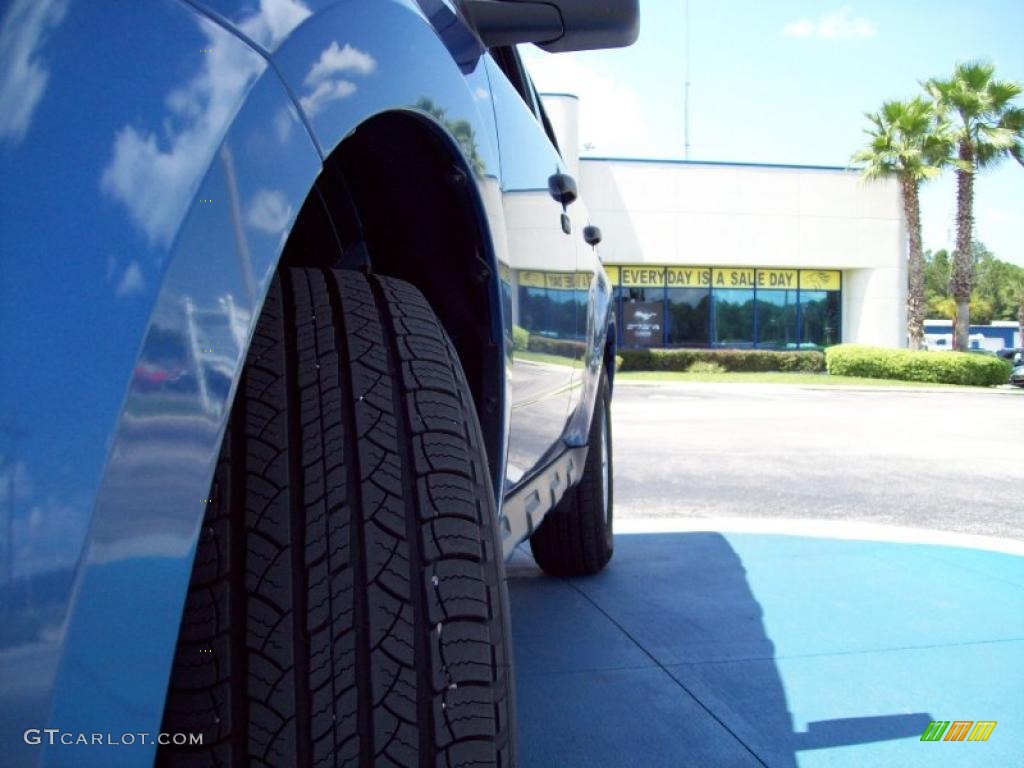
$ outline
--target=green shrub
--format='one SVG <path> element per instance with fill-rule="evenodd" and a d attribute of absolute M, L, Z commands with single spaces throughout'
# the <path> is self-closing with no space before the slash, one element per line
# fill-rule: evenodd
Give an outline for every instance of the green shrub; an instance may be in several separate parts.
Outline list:
<path fill-rule="evenodd" d="M 825 368 L 825 358 L 822 352 L 815 350 L 784 351 L 724 349 L 666 349 L 655 348 L 637 350 L 623 349 L 618 352 L 623 357 L 622 371 L 688 371 L 694 363 L 701 362 L 717 363 L 724 371 L 741 372 L 822 372 Z"/>
<path fill-rule="evenodd" d="M 528 349 L 530 334 L 525 328 L 517 325 L 513 325 L 512 333 L 513 337 L 513 349 L 517 351 L 524 351 Z"/>
<path fill-rule="evenodd" d="M 559 339 L 536 335 L 529 335 L 526 349 L 533 352 L 543 353 L 561 357 L 582 358 L 586 346 L 584 342 L 570 339 Z"/>
<path fill-rule="evenodd" d="M 992 356 L 946 351 L 914 351 L 853 345 L 839 345 L 828 349 L 825 354 L 827 370 L 830 374 L 874 378 L 981 386 L 988 386 L 1007 383 L 1012 367 L 1008 362 Z"/>
<path fill-rule="evenodd" d="M 727 370 L 719 363 L 714 361 L 699 360 L 692 363 L 687 369 L 687 373 L 708 374 L 718 374 L 723 373 Z"/>
<path fill-rule="evenodd" d="M 623 365 L 624 359 L 621 355 L 615 355 L 615 371 L 617 372 L 621 370 Z"/>

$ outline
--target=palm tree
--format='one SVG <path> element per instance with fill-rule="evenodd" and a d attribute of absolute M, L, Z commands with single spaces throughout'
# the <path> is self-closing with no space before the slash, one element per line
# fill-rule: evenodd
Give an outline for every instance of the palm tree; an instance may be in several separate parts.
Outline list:
<path fill-rule="evenodd" d="M 957 349 L 967 349 L 970 319 L 969 304 L 971 294 L 973 258 L 972 250 L 973 226 L 974 178 L 977 172 L 1011 155 L 1024 166 L 1024 110 L 1012 103 L 1024 88 L 1020 83 L 995 79 L 995 66 L 982 62 L 958 63 L 950 80 L 931 79 L 924 84 L 941 114 L 950 116 L 953 124 L 953 136 L 957 149 L 955 162 L 957 181 L 957 233 L 950 292 L 958 305 L 954 325 L 954 344 Z"/>
<path fill-rule="evenodd" d="M 1020 345 L 1024 347 L 1024 269 L 1018 268 L 1010 276 L 1006 289 L 1010 299 L 1016 304 L 1016 319 L 1018 323 L 1018 330 L 1020 334 Z"/>
<path fill-rule="evenodd" d="M 474 131 L 470 123 L 464 119 L 454 121 L 448 118 L 446 110 L 438 105 L 428 97 L 421 97 L 416 103 L 416 107 L 431 115 L 436 119 L 448 130 L 461 146 L 469 162 L 472 172 L 478 177 L 482 177 L 486 170 L 485 163 L 479 152 Z"/>
<path fill-rule="evenodd" d="M 862 175 L 867 180 L 896 177 L 899 182 L 908 232 L 909 250 L 909 287 L 907 301 L 907 328 L 910 348 L 916 350 L 922 347 L 924 334 L 925 300 L 925 280 L 919 197 L 920 184 L 939 175 L 952 150 L 946 124 L 938 119 L 932 104 L 924 98 L 919 97 L 906 101 L 887 101 L 877 113 L 865 113 L 872 126 L 864 131 L 871 137 L 866 147 L 854 154 L 853 161 L 863 164 Z"/>

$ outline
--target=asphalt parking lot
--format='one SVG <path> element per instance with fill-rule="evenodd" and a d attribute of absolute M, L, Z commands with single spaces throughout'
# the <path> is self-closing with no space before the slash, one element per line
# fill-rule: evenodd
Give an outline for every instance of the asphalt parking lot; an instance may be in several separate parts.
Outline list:
<path fill-rule="evenodd" d="M 810 388 L 754 384 L 629 384 L 616 385 L 613 403 L 617 516 L 780 518 L 859 521 L 1024 539 L 1024 390 L 967 390 Z"/>
<path fill-rule="evenodd" d="M 517 673 L 521 763 L 525 768 L 583 766 L 941 767 L 1018 765 L 1024 744 L 1024 557 L 976 546 L 1006 547 L 1024 553 L 1020 520 L 1022 405 L 1014 393 L 811 390 L 756 385 L 628 386 L 617 388 L 614 412 L 618 528 L 639 532 L 616 535 L 616 555 L 606 571 L 589 579 L 557 580 L 542 576 L 523 545 L 509 563 Z M 987 742 L 922 742 L 921 735 L 931 721 L 997 721 Z M 793 521 L 786 535 L 745 532 L 779 516 Z M 899 541 L 877 541 L 877 532 L 908 526 Z M 945 531 L 943 543 L 920 543 L 924 528 Z M 843 526 L 845 538 L 828 535 L 832 526 Z"/>

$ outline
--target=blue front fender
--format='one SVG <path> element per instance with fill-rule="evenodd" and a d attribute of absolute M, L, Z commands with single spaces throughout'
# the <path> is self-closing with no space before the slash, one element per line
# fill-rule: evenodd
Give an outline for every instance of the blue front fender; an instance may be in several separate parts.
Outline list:
<path fill-rule="evenodd" d="M 451 118 L 471 122 L 484 166 L 497 167 L 492 126 L 471 72 L 452 58 L 453 37 L 438 33 L 417 7 L 395 0 L 361 1 L 292 17 L 291 27 L 256 10 L 207 18 L 183 3 L 16 3 L 3 19 L 3 35 L 22 40 L 45 75 L 37 102 L 14 123 L 0 121 L 3 176 L 2 282 L 2 477 L 11 490 L 7 516 L 13 544 L 3 585 L 5 620 L 0 630 L 0 729 L 7 764 L 85 765 L 144 764 L 153 758 L 154 743 L 117 747 L 73 746 L 26 743 L 24 730 L 50 728 L 69 734 L 157 734 L 200 523 L 222 436 L 255 318 L 293 222 L 321 169 L 322 156 L 372 115 L 388 109 L 423 109 L 426 100 Z M 259 52 L 223 27 L 229 17 Z"/>

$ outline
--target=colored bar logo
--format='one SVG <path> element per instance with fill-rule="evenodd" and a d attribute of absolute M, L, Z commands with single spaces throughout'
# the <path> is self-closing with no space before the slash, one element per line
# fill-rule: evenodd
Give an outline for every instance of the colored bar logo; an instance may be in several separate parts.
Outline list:
<path fill-rule="evenodd" d="M 926 728 L 920 739 L 922 741 L 987 741 L 998 721 L 932 721 Z"/>

